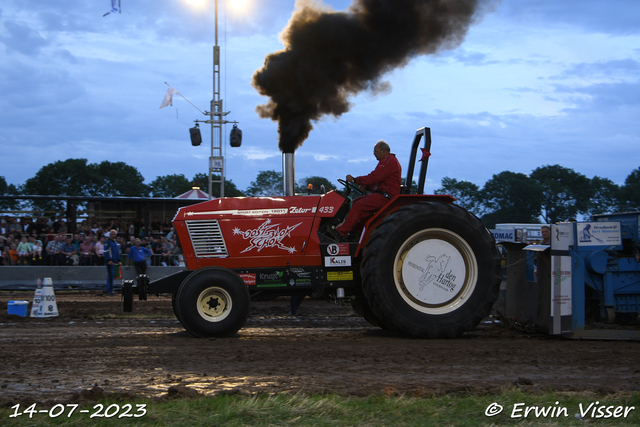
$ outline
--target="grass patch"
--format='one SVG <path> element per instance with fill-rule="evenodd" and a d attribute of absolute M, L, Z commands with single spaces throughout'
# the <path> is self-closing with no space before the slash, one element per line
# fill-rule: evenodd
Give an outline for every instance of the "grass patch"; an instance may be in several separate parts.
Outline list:
<path fill-rule="evenodd" d="M 586 424 L 600 426 L 636 426 L 640 424 L 640 393 L 625 393 L 602 396 L 591 393 L 559 393 L 527 394 L 517 390 L 507 390 L 500 395 L 420 397 L 400 396 L 387 396 L 349 397 L 329 394 L 308 396 L 283 394 L 250 396 L 225 394 L 212 397 L 161 401 L 155 400 L 142 400 L 127 402 L 106 400 L 99 403 L 116 415 L 109 418 L 89 416 L 101 407 L 91 404 L 78 407 L 72 416 L 68 418 L 69 408 L 38 405 L 36 410 L 55 409 L 62 414 L 54 419 L 45 413 L 35 413 L 31 419 L 26 413 L 18 417 L 11 417 L 15 412 L 14 408 L 0 408 L 0 419 L 5 426 L 103 426 L 110 425 L 171 426 L 180 427 L 191 426 L 413 426 L 487 426 L 504 425 L 533 426 L 578 426 Z M 146 413 L 143 417 L 118 418 L 127 403 L 132 405 L 131 415 L 138 414 L 137 405 L 145 405 Z M 503 407 L 503 412 L 491 417 L 484 414 L 493 403 Z M 636 408 L 627 412 L 627 416 L 614 417 L 615 407 Z M 605 407 L 601 415 L 606 416 L 608 406 L 612 415 L 608 417 L 599 417 L 598 410 L 592 413 L 593 407 Z M 581 404 L 583 412 L 592 405 L 586 416 L 579 418 Z M 532 409 L 525 418 L 526 408 L 536 408 L 539 415 Z M 21 404 L 20 409 L 23 413 L 28 404 Z M 88 414 L 79 413 L 81 409 L 90 410 Z M 547 411 L 545 416 L 539 411 Z"/>

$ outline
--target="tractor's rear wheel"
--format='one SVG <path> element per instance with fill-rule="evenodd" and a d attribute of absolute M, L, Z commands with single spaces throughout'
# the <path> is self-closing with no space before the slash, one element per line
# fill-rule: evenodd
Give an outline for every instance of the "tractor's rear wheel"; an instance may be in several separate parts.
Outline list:
<path fill-rule="evenodd" d="M 248 317 L 250 309 L 250 295 L 245 283 L 235 272 L 223 268 L 214 267 L 199 270 L 188 276 L 180 286 L 176 294 L 174 302 L 174 311 L 179 320 L 188 332 L 198 337 L 227 337 L 235 334 L 245 323 Z"/>
<path fill-rule="evenodd" d="M 369 305 L 367 299 L 360 298 L 351 301 L 351 305 L 354 312 L 362 317 L 369 323 L 374 326 L 378 327 L 382 329 L 388 329 L 385 325 L 383 321 L 375 314 Z"/>
<path fill-rule="evenodd" d="M 361 266 L 364 291 L 372 310 L 388 328 L 408 337 L 455 337 L 475 327 L 489 312 L 498 295 L 501 278 L 500 257 L 493 237 L 476 217 L 456 205 L 434 202 L 421 202 L 402 207 L 388 216 L 373 232 L 365 247 Z"/>

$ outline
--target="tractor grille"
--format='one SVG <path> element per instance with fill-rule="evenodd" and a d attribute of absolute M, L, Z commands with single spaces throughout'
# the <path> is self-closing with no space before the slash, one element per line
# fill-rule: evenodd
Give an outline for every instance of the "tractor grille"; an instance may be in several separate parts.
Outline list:
<path fill-rule="evenodd" d="M 188 232 L 195 252 L 196 258 L 206 258 L 227 257 L 228 253 L 224 239 L 217 220 L 191 220 L 186 222 Z"/>

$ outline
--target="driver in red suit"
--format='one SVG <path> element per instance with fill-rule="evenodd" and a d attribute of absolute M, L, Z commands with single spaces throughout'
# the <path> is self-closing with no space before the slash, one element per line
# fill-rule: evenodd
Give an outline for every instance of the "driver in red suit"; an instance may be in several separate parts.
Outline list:
<path fill-rule="evenodd" d="M 365 187 L 372 192 L 355 199 L 345 221 L 337 227 L 330 229 L 330 233 L 339 240 L 343 239 L 350 233 L 354 231 L 360 232 L 364 222 L 383 206 L 400 193 L 401 183 L 401 167 L 395 155 L 391 153 L 389 145 L 385 141 L 381 140 L 375 144 L 374 154 L 378 162 L 377 166 L 370 174 L 354 178 L 352 175 L 347 175 L 346 180 Z"/>

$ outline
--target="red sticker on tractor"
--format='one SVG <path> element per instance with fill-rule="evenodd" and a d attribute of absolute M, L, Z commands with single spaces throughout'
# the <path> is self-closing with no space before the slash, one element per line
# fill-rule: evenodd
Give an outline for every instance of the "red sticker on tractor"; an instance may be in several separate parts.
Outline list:
<path fill-rule="evenodd" d="M 244 280 L 245 284 L 249 286 L 256 285 L 256 274 L 255 274 L 242 273 L 238 275 Z"/>

